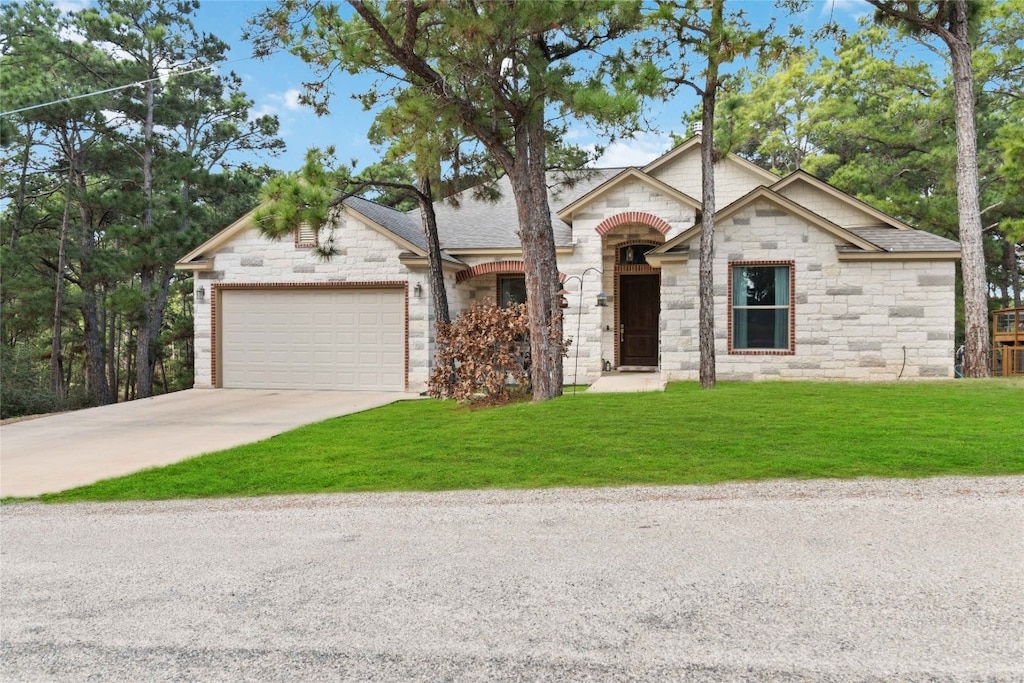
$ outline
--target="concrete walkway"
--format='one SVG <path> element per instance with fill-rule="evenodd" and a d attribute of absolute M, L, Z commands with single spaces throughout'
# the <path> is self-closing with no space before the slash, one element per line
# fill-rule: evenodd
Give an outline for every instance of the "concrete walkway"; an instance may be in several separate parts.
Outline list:
<path fill-rule="evenodd" d="M 261 440 L 306 424 L 342 415 L 363 411 L 399 400 L 418 398 L 415 394 L 391 392 L 291 391 L 228 389 L 194 389 L 140 400 L 44 417 L 0 426 L 0 496 L 26 497 L 62 490 L 156 466 L 162 466 L 205 453 Z"/>
<path fill-rule="evenodd" d="M 599 393 L 624 393 L 658 391 L 664 391 L 666 383 L 658 372 L 618 372 L 603 375 L 587 389 L 588 392 Z"/>

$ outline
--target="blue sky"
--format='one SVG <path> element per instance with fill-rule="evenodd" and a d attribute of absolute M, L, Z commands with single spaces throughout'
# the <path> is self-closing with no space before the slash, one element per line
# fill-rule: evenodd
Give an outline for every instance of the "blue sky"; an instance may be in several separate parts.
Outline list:
<path fill-rule="evenodd" d="M 357 159 L 360 168 L 377 160 L 379 153 L 365 138 L 373 117 L 343 93 L 361 91 L 361 82 L 346 74 L 338 74 L 332 84 L 335 92 L 329 116 L 319 117 L 310 109 L 299 104 L 298 98 L 303 82 L 314 78 L 312 69 L 297 58 L 285 53 L 278 53 L 264 60 L 252 59 L 252 46 L 241 38 L 247 20 L 274 3 L 263 0 L 202 0 L 195 22 L 199 30 L 214 34 L 232 46 L 229 63 L 221 68 L 235 71 L 243 80 L 245 92 L 254 102 L 254 113 L 278 115 L 281 126 L 280 134 L 287 144 L 287 151 L 278 157 L 262 159 L 272 166 L 284 170 L 296 170 L 300 165 L 308 147 L 335 145 L 339 160 Z M 640 165 L 669 149 L 669 132 L 685 133 L 681 117 L 697 103 L 695 97 L 687 91 L 674 101 L 652 106 L 650 119 L 657 129 L 610 145 L 598 164 L 604 166 Z M 852 29 L 858 17 L 870 14 L 871 8 L 861 0 L 813 0 L 813 4 L 800 19 L 809 31 L 819 26 L 831 16 Z M 775 8 L 772 0 L 732 0 L 726 7 L 744 9 L 753 23 L 766 22 Z M 583 146 L 606 143 L 583 126 L 572 131 L 573 138 Z M 88 0 L 62 0 L 57 4 L 66 9 L 80 9 L 89 4 Z"/>

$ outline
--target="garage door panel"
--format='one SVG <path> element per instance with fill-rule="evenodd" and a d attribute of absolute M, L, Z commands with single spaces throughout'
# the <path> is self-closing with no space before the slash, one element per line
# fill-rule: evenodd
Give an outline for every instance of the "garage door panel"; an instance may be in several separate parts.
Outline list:
<path fill-rule="evenodd" d="M 405 292 L 399 289 L 227 289 L 221 291 L 219 337 L 222 386 L 243 388 L 385 390 L 403 390 L 405 385 Z"/>

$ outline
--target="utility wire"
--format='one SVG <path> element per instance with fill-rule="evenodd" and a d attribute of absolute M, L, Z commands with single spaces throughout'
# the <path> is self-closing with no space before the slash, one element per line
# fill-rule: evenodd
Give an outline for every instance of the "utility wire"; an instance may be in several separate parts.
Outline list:
<path fill-rule="evenodd" d="M 182 71 L 173 72 L 169 74 L 109 88 L 78 95 L 76 95 L 0 113 L 0 117 L 16 114 L 58 104 L 70 102 L 74 100 L 85 98 L 118 91 L 130 88 L 144 85 L 151 82 L 167 78 L 205 71 L 212 69 L 218 65 L 210 65 Z"/>
<path fill-rule="evenodd" d="M 211 70 L 222 65 L 229 65 L 239 62 L 257 59 L 257 57 L 248 56 L 182 71 L 176 71 L 160 76 L 92 92 L 67 97 L 43 103 L 32 105 L 9 111 L 0 112 L 0 117 L 12 115 L 45 107 L 68 102 L 79 99 L 105 94 L 143 85 L 154 81 L 167 79 L 199 72 Z M 270 52 L 267 56 L 286 51 L 282 48 Z"/>
<path fill-rule="evenodd" d="M 257 59 L 257 57 L 251 56 L 183 71 L 179 71 L 164 75 L 127 84 L 87 93 L 63 98 L 43 103 L 28 106 L 0 113 L 0 117 L 3 117 L 84 98 L 105 94 L 143 85 L 158 80 L 210 70 L 222 64 L 226 65 L 248 60 Z M 365 28 L 360 30 L 351 31 L 346 37 L 367 33 L 372 29 Z M 271 52 L 258 58 L 262 59 L 286 50 L 282 48 Z"/>

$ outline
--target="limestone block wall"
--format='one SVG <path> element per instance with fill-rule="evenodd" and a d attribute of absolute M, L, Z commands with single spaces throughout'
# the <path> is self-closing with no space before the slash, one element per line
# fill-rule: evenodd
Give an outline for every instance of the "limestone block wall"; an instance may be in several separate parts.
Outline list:
<path fill-rule="evenodd" d="M 954 263 L 950 261 L 838 261 L 834 237 L 762 201 L 742 211 L 719 225 L 716 231 L 715 286 L 716 354 L 718 378 L 739 380 L 774 379 L 893 380 L 952 377 L 954 333 Z M 794 272 L 795 352 L 790 355 L 751 355 L 728 351 L 728 282 L 730 261 L 793 261 Z M 662 373 L 668 379 L 698 379 L 698 265 L 695 253 L 690 261 L 663 267 L 661 327 Z"/>
<path fill-rule="evenodd" d="M 616 301 L 615 246 L 623 243 L 644 241 L 661 244 L 694 224 L 695 210 L 639 182 L 630 182 L 578 210 L 573 217 L 573 236 L 575 248 L 572 256 L 559 258 L 559 268 L 568 278 L 566 289 L 569 306 L 565 311 L 565 331 L 574 340 L 565 363 L 565 378 L 567 383 L 591 383 L 600 377 L 604 362 L 614 364 L 617 339 L 615 312 Z M 620 215 L 650 215 L 667 222 L 670 228 L 665 235 L 644 223 L 624 223 L 613 228 L 602 237 L 597 228 Z M 607 297 L 607 307 L 597 307 L 597 295 L 603 292 Z M 598 268 L 600 272 L 588 268 Z"/>
<path fill-rule="evenodd" d="M 866 212 L 859 209 L 801 181 L 796 181 L 781 189 L 779 193 L 789 199 L 807 208 L 821 216 L 843 227 L 858 227 L 879 225 L 880 221 Z"/>
<path fill-rule="evenodd" d="M 715 164 L 715 191 L 716 207 L 720 209 L 760 186 L 773 183 L 756 172 L 731 159 L 725 159 Z M 685 154 L 662 167 L 654 170 L 651 175 L 661 181 L 676 188 L 699 201 L 702 196 L 702 179 L 699 153 L 696 149 L 693 153 Z"/>
<path fill-rule="evenodd" d="M 411 271 L 397 258 L 404 250 L 392 240 L 347 214 L 334 231 L 334 243 L 339 253 L 324 262 L 310 248 L 296 247 L 292 239 L 268 240 L 253 229 L 238 236 L 216 252 L 212 270 L 195 272 L 194 288 L 203 287 L 206 293 L 205 301 L 195 303 L 195 387 L 213 387 L 212 364 L 212 309 L 213 285 L 260 283 L 289 284 L 364 283 L 404 281 L 408 283 L 409 364 L 408 387 L 410 391 L 422 391 L 426 387 L 433 340 L 433 313 L 425 273 Z M 423 295 L 417 298 L 412 294 L 416 283 L 423 284 Z M 322 244 L 332 232 L 323 228 L 318 236 Z"/>

